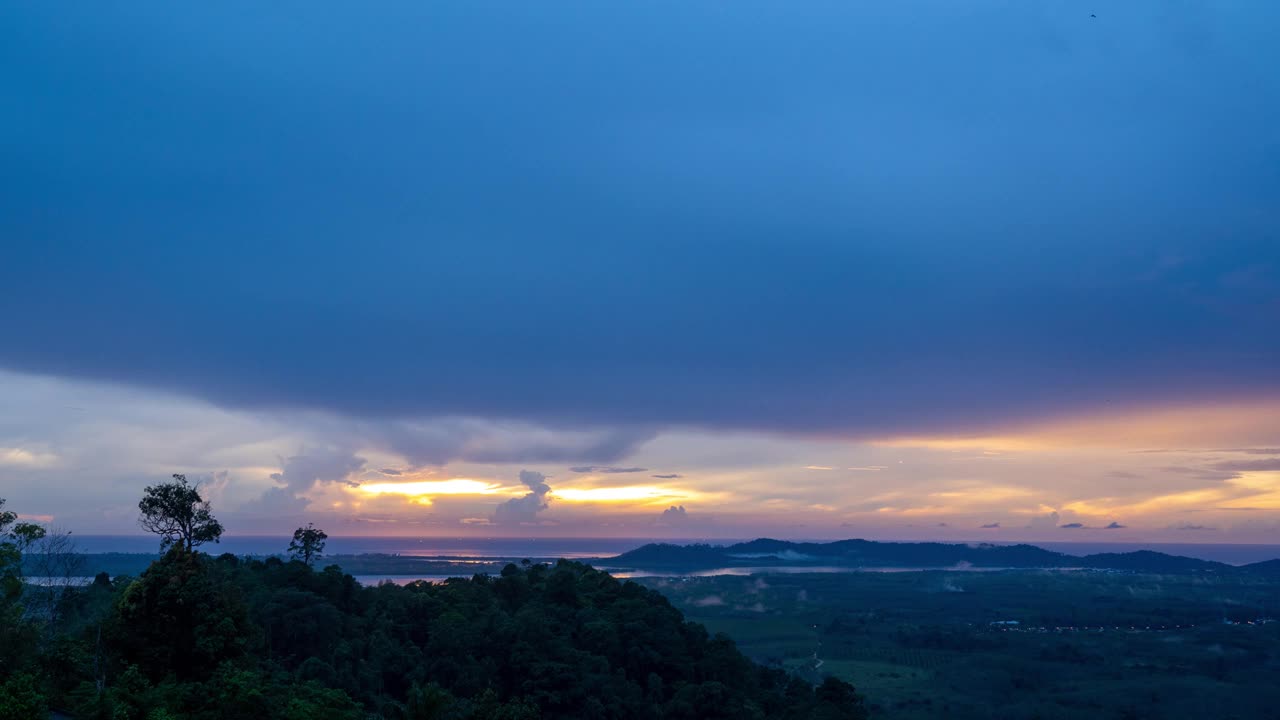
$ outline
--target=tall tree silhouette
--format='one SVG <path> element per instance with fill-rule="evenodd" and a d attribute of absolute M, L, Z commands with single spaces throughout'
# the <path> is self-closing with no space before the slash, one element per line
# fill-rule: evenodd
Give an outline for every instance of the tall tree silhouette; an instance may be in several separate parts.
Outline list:
<path fill-rule="evenodd" d="M 212 516 L 210 503 L 200 496 L 198 486 L 190 484 L 184 474 L 174 474 L 172 482 L 146 487 L 143 499 L 138 503 L 141 514 L 139 522 L 143 529 L 161 536 L 161 549 L 165 551 L 175 545 L 180 545 L 189 552 L 198 546 L 207 542 L 218 542 L 224 527 Z"/>
<path fill-rule="evenodd" d="M 320 558 L 323 554 L 327 535 L 323 530 L 314 527 L 311 522 L 306 527 L 297 529 L 289 546 L 288 551 L 293 558 L 300 560 L 309 566 L 313 564 L 314 560 Z"/>

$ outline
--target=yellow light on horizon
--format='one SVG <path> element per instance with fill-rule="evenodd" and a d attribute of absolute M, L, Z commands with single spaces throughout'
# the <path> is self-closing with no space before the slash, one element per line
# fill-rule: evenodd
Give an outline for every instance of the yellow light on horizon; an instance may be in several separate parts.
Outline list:
<path fill-rule="evenodd" d="M 465 478 L 456 478 L 440 481 L 384 482 L 363 484 L 358 487 L 360 492 L 373 495 L 392 494 L 416 497 L 442 495 L 490 495 L 499 493 L 502 489 L 502 485 Z"/>
<path fill-rule="evenodd" d="M 556 488 L 551 493 L 552 497 L 570 502 L 599 503 L 651 501 L 652 502 L 663 502 L 675 500 L 686 500 L 699 494 L 695 492 L 675 490 L 658 486 L 623 486 L 619 487 L 571 488 Z"/>

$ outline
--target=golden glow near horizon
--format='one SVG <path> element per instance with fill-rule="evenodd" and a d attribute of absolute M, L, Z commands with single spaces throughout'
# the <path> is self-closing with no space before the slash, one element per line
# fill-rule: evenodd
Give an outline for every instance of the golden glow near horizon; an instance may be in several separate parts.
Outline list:
<path fill-rule="evenodd" d="M 1244 472 L 1238 477 L 1226 479 L 1213 487 L 1163 494 L 1130 503 L 1110 503 L 1108 498 L 1090 501 L 1077 501 L 1064 505 L 1064 509 L 1086 515 L 1113 515 L 1118 514 L 1141 515 L 1193 510 L 1271 510 L 1280 509 L 1280 472 Z"/>
<path fill-rule="evenodd" d="M 370 498 L 382 496 L 403 499 L 405 503 L 428 506 L 433 505 L 432 498 L 440 496 L 496 496 L 500 498 L 519 498 L 529 493 L 528 487 L 472 478 L 451 478 L 446 480 L 379 481 L 362 484 L 351 490 L 357 497 Z M 654 507 L 722 497 L 723 493 L 709 493 L 686 488 L 663 485 L 634 485 L 630 486 L 587 486 L 553 487 L 547 495 L 550 500 L 571 504 L 590 504 L 616 506 Z M 354 500 L 351 507 L 359 507 L 359 500 Z"/>
<path fill-rule="evenodd" d="M 599 484 L 622 479 L 591 476 L 558 479 L 547 475 L 546 506 L 539 512 L 564 524 L 594 516 L 615 518 L 629 515 L 651 524 L 668 506 L 688 506 L 692 516 L 734 518 L 741 522 L 757 522 L 772 514 L 819 511 L 848 524 L 884 527 L 906 522 L 905 527 L 954 528 L 957 532 L 1003 528 L 1003 532 L 1056 533 L 1062 528 L 1093 530 L 1134 528 L 1159 531 L 1184 527 L 1215 529 L 1236 521 L 1210 515 L 1228 511 L 1243 519 L 1243 511 L 1266 512 L 1280 510 L 1280 472 L 1247 470 L 1231 473 L 1214 467 L 1230 450 L 1117 451 L 1110 448 L 1058 449 L 1052 456 L 1035 451 L 1005 448 L 1005 452 L 948 446 L 947 448 L 908 448 L 898 460 L 881 450 L 871 463 L 859 464 L 834 455 L 823 464 L 793 465 L 780 471 L 733 473 L 732 477 L 700 478 L 708 489 L 669 483 Z M 436 476 L 416 472 L 398 480 L 373 479 L 355 488 L 336 488 L 343 496 L 333 510 L 388 513 L 411 512 L 411 508 L 450 504 L 432 512 L 465 515 L 468 525 L 489 517 L 495 505 L 530 494 L 530 488 L 501 479 Z M 1071 492 L 1024 481 L 1046 457 L 1070 470 L 1061 476 Z M 778 496 L 777 472 L 796 472 L 794 490 L 850 493 L 843 498 Z M 921 470 L 933 476 L 928 482 L 910 481 Z M 1193 523 L 1184 519 L 1189 512 L 1201 513 Z"/>
<path fill-rule="evenodd" d="M 619 503 L 628 502 L 646 504 L 662 504 L 670 502 L 682 502 L 702 496 L 699 492 L 660 486 L 638 486 L 575 488 L 556 488 L 550 493 L 552 497 L 570 502 L 591 503 Z"/>
<path fill-rule="evenodd" d="M 573 534 L 703 533 L 855 536 L 877 532 L 917 538 L 1029 540 L 1145 540 L 1169 542 L 1274 542 L 1280 531 L 1280 398 L 1264 395 L 1247 402 L 1227 397 L 1149 407 L 1114 407 L 992 425 L 924 427 L 898 436 L 788 435 L 674 430 L 662 433 L 611 468 L 591 466 L 587 473 L 566 463 L 452 463 L 422 467 L 387 449 L 359 447 L 359 433 L 344 465 L 357 471 L 308 483 L 272 476 L 290 471 L 284 458 L 324 444 L 296 430 L 168 396 L 141 396 L 132 402 L 112 388 L 0 372 L 0 397 L 27 395 L 30 408 L 85 407 L 22 437 L 0 437 L 0 492 L 25 519 L 108 533 L 128 532 L 133 519 L 101 508 L 128 507 L 133 490 L 123 485 L 79 508 L 59 484 L 91 463 L 109 475 L 161 478 L 194 465 L 217 469 L 201 477 L 201 492 L 238 532 L 269 533 L 294 508 L 328 527 L 375 530 L 400 524 L 403 532 L 490 532 L 502 503 L 544 491 L 545 503 L 516 503 L 531 519 L 508 530 Z M 558 441 L 557 431 L 479 425 L 479 441 L 519 445 Z M 543 477 L 531 487 L 517 480 L 525 469 Z M 0 414 L 19 424 L 25 420 L 20 407 Z M 300 502 L 277 504 L 281 490 Z M 684 506 L 687 512 L 662 514 L 671 506 Z"/>
<path fill-rule="evenodd" d="M 503 485 L 466 478 L 454 478 L 449 480 L 433 481 L 384 482 L 362 484 L 357 488 L 362 493 L 374 495 L 392 494 L 420 498 L 442 495 L 491 495 L 503 493 Z"/>

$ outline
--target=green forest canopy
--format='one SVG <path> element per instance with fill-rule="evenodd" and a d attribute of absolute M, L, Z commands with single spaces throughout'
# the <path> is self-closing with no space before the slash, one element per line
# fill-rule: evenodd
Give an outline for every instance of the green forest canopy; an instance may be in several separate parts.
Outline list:
<path fill-rule="evenodd" d="M 660 594 L 579 563 L 507 565 L 498 576 L 481 575 L 432 584 L 362 586 L 334 565 L 318 571 L 299 561 L 241 559 L 229 554 L 215 557 L 172 541 L 169 550 L 136 579 L 98 576 L 90 586 L 63 593 L 56 623 L 23 610 L 21 592 L 5 593 L 0 641 L 0 720 L 39 718 L 50 704 L 81 717 L 107 720 L 226 719 L 346 720 L 381 718 L 413 720 L 467 718 L 495 720 L 625 718 L 646 719 L 865 718 L 864 703 L 849 684 L 830 677 L 817 687 L 777 669 L 753 664 L 723 635 L 712 636 L 700 625 L 689 622 Z M 5 577 L 20 573 L 20 558 L 12 542 L 5 542 Z"/>

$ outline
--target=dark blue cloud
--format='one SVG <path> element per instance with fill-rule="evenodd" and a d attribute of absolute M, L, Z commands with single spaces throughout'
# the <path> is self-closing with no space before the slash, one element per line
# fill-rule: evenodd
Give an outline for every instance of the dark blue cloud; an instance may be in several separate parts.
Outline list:
<path fill-rule="evenodd" d="M 467 414 L 555 423 L 664 424 L 855 432 L 973 427 L 1095 406 L 1280 391 L 1280 335 L 1275 332 L 1280 291 L 1280 149 L 1279 8 L 1147 1 L 1116 6 L 1096 22 L 1071 4 L 805 5 L 670 3 L 520 7 L 389 4 L 379 14 L 335 5 L 141 2 L 68 12 L 36 2 L 0 8 L 0 78 L 7 90 L 0 118 L 0 308 L 5 322 L 0 367 L 167 387 L 232 406 L 317 408 L 372 418 Z"/>

